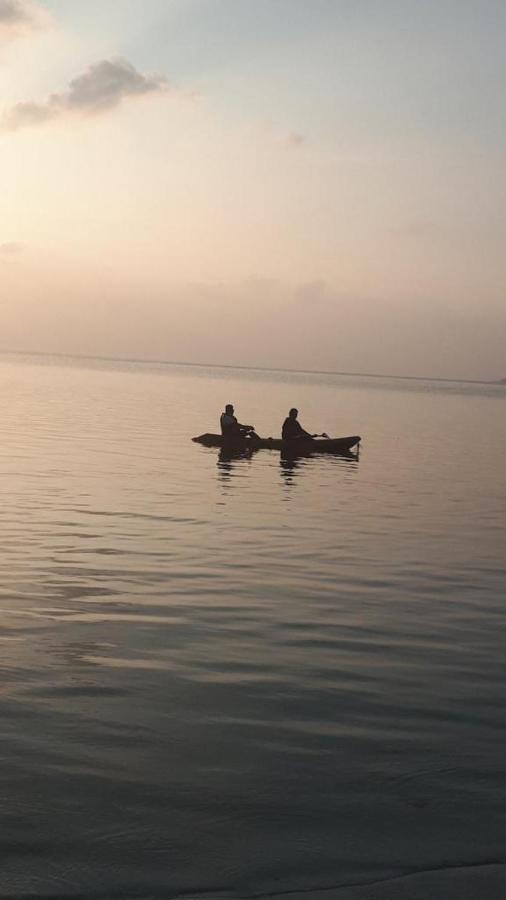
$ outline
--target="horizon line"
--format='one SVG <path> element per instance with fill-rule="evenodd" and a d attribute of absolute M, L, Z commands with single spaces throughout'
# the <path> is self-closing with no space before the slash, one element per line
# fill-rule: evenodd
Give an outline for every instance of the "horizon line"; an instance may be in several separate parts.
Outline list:
<path fill-rule="evenodd" d="M 371 378 L 382 378 L 404 380 L 427 381 L 491 385 L 500 385 L 505 382 L 498 380 L 491 380 L 437 376 L 405 375 L 370 372 L 357 372 L 330 370 L 299 369 L 282 367 L 256 366 L 240 364 L 236 365 L 228 363 L 192 362 L 179 360 L 157 359 L 150 359 L 134 357 L 121 357 L 63 352 L 12 350 L 0 347 L 0 353 L 8 355 L 20 356 L 53 357 L 65 359 L 90 360 L 100 362 L 119 362 L 143 364 L 170 365 L 205 368 L 237 369 L 247 371 L 280 372 L 297 374 L 320 375 L 330 375 Z"/>

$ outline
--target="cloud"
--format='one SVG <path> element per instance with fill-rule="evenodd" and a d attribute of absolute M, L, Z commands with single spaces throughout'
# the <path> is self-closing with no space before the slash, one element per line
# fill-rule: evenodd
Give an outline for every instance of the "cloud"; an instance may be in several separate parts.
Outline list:
<path fill-rule="evenodd" d="M 299 148 L 305 143 L 307 139 L 305 135 L 298 132 L 292 131 L 287 134 L 286 141 L 289 146 L 295 149 Z"/>
<path fill-rule="evenodd" d="M 322 280 L 315 280 L 312 281 L 301 283 L 296 286 L 294 292 L 295 299 L 300 302 L 310 304 L 321 303 L 329 298 L 326 282 Z"/>
<path fill-rule="evenodd" d="M 22 252 L 23 248 L 22 244 L 18 242 L 7 242 L 0 244 L 0 257 L 10 257 L 15 256 Z"/>
<path fill-rule="evenodd" d="M 284 151 L 299 151 L 308 144 L 308 136 L 303 132 L 285 127 L 277 123 L 270 121 L 258 122 L 251 127 L 249 133 L 252 139 L 257 141 L 259 140 L 266 145 L 276 146 Z"/>
<path fill-rule="evenodd" d="M 392 233 L 399 237 L 417 240 L 426 238 L 441 237 L 442 228 L 433 220 L 416 220 L 408 221 L 393 229 Z"/>
<path fill-rule="evenodd" d="M 48 15 L 39 4 L 30 0 L 0 0 L 0 37 L 8 35 L 13 36 L 25 31 L 33 29 L 39 26 Z"/>
<path fill-rule="evenodd" d="M 31 102 L 21 102 L 12 107 L 4 117 L 2 125 L 3 130 L 13 131 L 26 126 L 34 126 L 70 114 L 93 115 L 115 108 L 124 100 L 166 90 L 168 86 L 166 79 L 159 76 L 144 75 L 136 70 L 127 60 L 121 59 L 104 60 L 92 65 L 82 74 L 72 80 L 66 90 L 52 94 L 43 103 Z"/>

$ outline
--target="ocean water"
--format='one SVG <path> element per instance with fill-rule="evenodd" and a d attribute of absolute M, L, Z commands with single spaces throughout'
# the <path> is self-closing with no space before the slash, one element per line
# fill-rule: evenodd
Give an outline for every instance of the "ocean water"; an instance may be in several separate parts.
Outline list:
<path fill-rule="evenodd" d="M 506 387 L 5 355 L 0 358 L 2 425 L 0 457 L 1 822 L 0 897 L 170 897 L 205 894 L 254 896 L 380 881 L 405 874 L 506 860 L 506 599 L 505 595 Z M 288 462 L 270 450 L 232 461 L 191 442 L 191 436 L 217 428 L 217 417 L 227 401 L 263 435 L 276 434 L 289 407 L 297 405 L 304 426 L 338 435 L 362 434 L 359 459 L 319 456 Z"/>

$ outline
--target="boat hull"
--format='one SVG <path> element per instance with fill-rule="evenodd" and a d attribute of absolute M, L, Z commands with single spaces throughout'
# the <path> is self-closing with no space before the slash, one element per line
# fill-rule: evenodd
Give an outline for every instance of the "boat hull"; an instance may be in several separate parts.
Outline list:
<path fill-rule="evenodd" d="M 262 438 L 255 440 L 247 437 L 243 438 L 226 439 L 220 434 L 206 433 L 191 439 L 195 442 L 207 447 L 219 447 L 224 449 L 237 450 L 250 449 L 254 450 L 261 449 L 269 449 L 278 450 L 287 455 L 304 455 L 314 453 L 345 453 L 358 446 L 361 439 L 359 435 L 328 439 L 323 438 L 286 440 L 271 438 Z"/>

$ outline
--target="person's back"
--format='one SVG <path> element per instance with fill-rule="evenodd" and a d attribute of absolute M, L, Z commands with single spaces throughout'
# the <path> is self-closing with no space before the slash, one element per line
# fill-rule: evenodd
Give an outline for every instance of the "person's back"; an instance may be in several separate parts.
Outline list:
<path fill-rule="evenodd" d="M 224 412 L 220 417 L 220 426 L 222 435 L 225 440 L 230 440 L 235 441 L 247 438 L 249 443 L 256 444 L 260 439 L 256 433 L 253 426 L 240 424 L 234 414 L 234 408 L 232 404 L 227 404 Z"/>
<path fill-rule="evenodd" d="M 287 440 L 299 437 L 305 433 L 300 424 L 297 420 L 290 417 L 287 417 L 284 422 L 282 428 L 282 439 Z"/>
<path fill-rule="evenodd" d="M 311 438 L 313 436 L 303 429 L 303 428 L 297 419 L 298 413 L 298 409 L 292 408 L 289 413 L 289 415 L 285 420 L 282 427 L 282 440 L 291 440 L 303 437 Z"/>
<path fill-rule="evenodd" d="M 239 432 L 238 422 L 234 414 L 234 407 L 228 403 L 220 417 L 220 422 L 221 432 L 224 437 L 231 436 Z"/>

